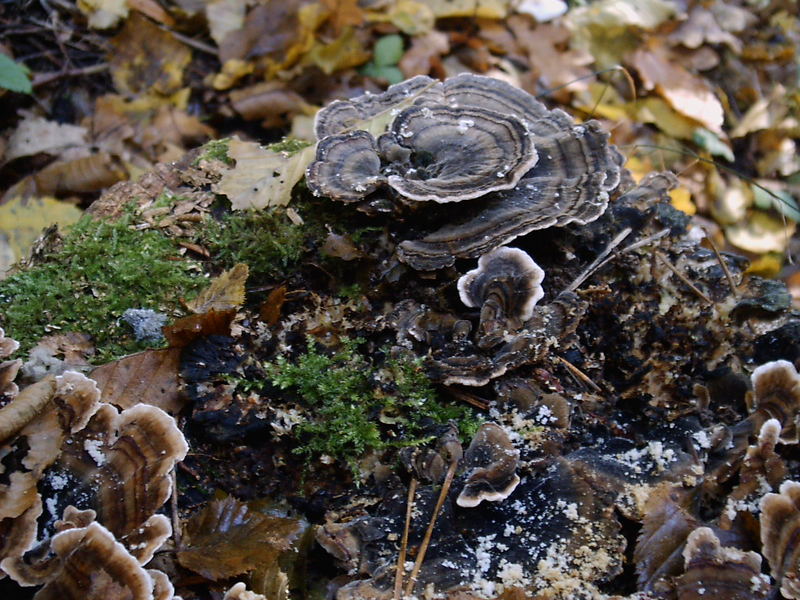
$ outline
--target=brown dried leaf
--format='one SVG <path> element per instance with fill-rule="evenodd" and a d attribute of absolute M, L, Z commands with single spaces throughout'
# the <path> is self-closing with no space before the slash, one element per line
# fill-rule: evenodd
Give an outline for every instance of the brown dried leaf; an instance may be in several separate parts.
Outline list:
<path fill-rule="evenodd" d="M 8 162 L 18 157 L 31 156 L 42 152 L 54 155 L 59 155 L 69 148 L 86 146 L 87 130 L 83 127 L 47 120 L 41 117 L 28 113 L 9 137 L 7 146 L 2 162 Z"/>
<path fill-rule="evenodd" d="M 98 383 L 104 401 L 126 409 L 143 402 L 158 407 L 171 414 L 177 414 L 183 407 L 185 400 L 181 392 L 178 376 L 181 348 L 174 347 L 169 349 L 148 350 L 105 364 L 93 370 L 90 377 Z"/>
<path fill-rule="evenodd" d="M 126 21 L 120 33 L 111 40 L 114 49 L 110 57 L 111 72 L 116 89 L 121 93 L 135 96 L 151 91 L 161 95 L 170 95 L 182 88 L 183 71 L 191 59 L 191 52 L 187 46 L 177 40 L 171 33 L 160 28 L 139 13 L 134 13 Z"/>
<path fill-rule="evenodd" d="M 321 4 L 331 12 L 328 20 L 337 34 L 347 27 L 361 25 L 364 20 L 364 12 L 358 5 L 358 0 L 321 0 Z"/>
<path fill-rule="evenodd" d="M 285 285 L 280 286 L 280 287 L 273 289 L 259 309 L 261 319 L 268 324 L 274 326 L 280 318 L 281 310 L 284 303 L 287 289 Z"/>
<path fill-rule="evenodd" d="M 188 520 L 185 527 L 183 548 L 177 553 L 178 561 L 185 567 L 200 574 L 208 579 L 217 580 L 247 572 L 276 560 L 280 552 L 288 550 L 303 529 L 302 523 L 296 519 L 279 517 L 251 511 L 248 506 L 232 497 L 219 501 L 212 501 L 201 511 Z"/>
<path fill-rule="evenodd" d="M 206 313 L 211 310 L 222 311 L 240 307 L 244 303 L 245 297 L 245 285 L 249 272 L 249 268 L 246 264 L 238 263 L 234 267 L 215 278 L 208 287 L 201 292 L 195 299 L 187 303 L 187 308 L 195 313 Z"/>
<path fill-rule="evenodd" d="M 169 326 L 163 327 L 163 332 L 171 348 L 183 348 L 198 338 L 213 335 L 230 335 L 230 325 L 236 313 L 236 309 L 222 311 L 211 310 L 205 313 L 190 316 L 179 319 Z"/>

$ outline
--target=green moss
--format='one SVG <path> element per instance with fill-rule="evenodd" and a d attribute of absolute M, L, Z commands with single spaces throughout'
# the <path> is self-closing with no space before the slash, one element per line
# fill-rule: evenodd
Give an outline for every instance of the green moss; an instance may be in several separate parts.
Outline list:
<path fill-rule="evenodd" d="M 310 457 L 329 456 L 347 463 L 356 471 L 357 460 L 370 450 L 379 450 L 392 446 L 416 444 L 423 441 L 420 436 L 431 422 L 440 424 L 453 420 L 457 422 L 463 435 L 468 439 L 476 431 L 480 421 L 468 406 L 457 404 L 448 404 L 441 401 L 425 375 L 420 362 L 407 359 L 391 359 L 379 368 L 357 350 L 363 340 L 345 340 L 342 349 L 332 355 L 321 354 L 310 338 L 307 350 L 294 361 L 282 356 L 264 367 L 273 385 L 292 392 L 309 408 L 313 418 L 297 427 L 302 443 L 295 451 Z"/>
<path fill-rule="evenodd" d="M 295 225 L 281 208 L 272 210 L 252 210 L 232 212 L 224 216 L 221 220 L 209 219 L 201 234 L 200 241 L 210 252 L 214 260 L 222 267 L 227 269 L 238 263 L 248 264 L 250 271 L 249 281 L 257 283 L 286 277 L 303 254 L 305 239 L 310 233 L 308 227 Z"/>
<path fill-rule="evenodd" d="M 268 149 L 277 152 L 285 152 L 292 155 L 311 145 L 311 142 L 303 140 L 291 138 L 285 138 L 279 142 L 274 143 L 267 146 Z"/>
<path fill-rule="evenodd" d="M 207 161 L 218 160 L 223 162 L 228 165 L 233 165 L 235 161 L 234 161 L 228 156 L 229 138 L 224 138 L 219 140 L 213 140 L 206 143 L 202 148 L 202 152 L 195 161 L 193 165 L 197 165 L 202 161 Z"/>
<path fill-rule="evenodd" d="M 9 334 L 19 341 L 23 352 L 27 351 L 44 335 L 60 331 L 75 331 L 91 335 L 97 348 L 94 361 L 99 364 L 147 347 L 134 339 L 128 325 L 118 320 L 127 308 L 147 308 L 173 315 L 181 314 L 180 299 L 190 297 L 194 291 L 207 283 L 200 275 L 199 264 L 181 257 L 174 242 L 157 231 L 136 231 L 129 228 L 133 217 L 129 215 L 114 223 L 96 221 L 86 216 L 70 229 L 65 237 L 62 249 L 47 258 L 44 263 L 0 281 L 0 322 Z"/>

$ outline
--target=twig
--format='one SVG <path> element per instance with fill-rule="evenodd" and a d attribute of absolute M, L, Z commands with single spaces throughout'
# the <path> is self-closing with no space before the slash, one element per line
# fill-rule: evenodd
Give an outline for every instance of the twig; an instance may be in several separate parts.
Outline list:
<path fill-rule="evenodd" d="M 736 300 L 739 296 L 738 291 L 731 272 L 721 254 L 707 231 L 703 229 L 707 240 L 713 251 L 728 281 L 732 295 Z"/>
<path fill-rule="evenodd" d="M 410 576 L 405 588 L 404 594 L 407 596 L 411 595 L 414 587 L 432 536 L 433 530 L 441 508 L 448 493 L 455 473 L 458 461 L 453 459 L 450 464 L 438 499 L 432 516 L 421 545 Z"/>
<path fill-rule="evenodd" d="M 66 77 L 78 77 L 96 74 L 108 70 L 109 66 L 108 63 L 100 63 L 98 64 L 80 68 L 62 70 L 56 72 L 42 73 L 35 75 L 32 81 L 32 86 L 36 87 L 48 84 L 56 80 Z"/>
<path fill-rule="evenodd" d="M 162 27 L 163 30 L 167 31 L 177 39 L 187 45 L 200 51 L 216 57 L 218 53 L 217 49 L 209 45 L 165 27 Z"/>
<path fill-rule="evenodd" d="M 571 292 L 578 288 L 598 267 L 603 260 L 632 232 L 632 228 L 628 227 L 621 231 L 608 245 L 601 253 L 564 291 L 567 292 Z"/>
<path fill-rule="evenodd" d="M 180 548 L 181 541 L 180 522 L 178 512 L 178 491 L 176 471 L 174 468 L 171 475 L 172 481 L 171 508 L 172 518 L 173 537 L 176 548 Z"/>
<path fill-rule="evenodd" d="M 657 249 L 653 252 L 657 258 L 661 260 L 663 264 L 669 268 L 673 273 L 697 295 L 712 306 L 715 304 L 707 295 L 698 288 L 683 274 L 661 253 Z"/>
<path fill-rule="evenodd" d="M 393 600 L 400 600 L 402 592 L 404 575 L 403 577 L 406 556 L 411 518 L 416 490 L 417 484 L 416 478 L 412 477 L 408 492 L 405 524 L 397 564 Z"/>
<path fill-rule="evenodd" d="M 557 356 L 557 357 L 568 369 L 572 374 L 585 383 L 592 389 L 598 393 L 602 392 L 602 389 L 584 373 L 577 367 L 563 357 Z"/>

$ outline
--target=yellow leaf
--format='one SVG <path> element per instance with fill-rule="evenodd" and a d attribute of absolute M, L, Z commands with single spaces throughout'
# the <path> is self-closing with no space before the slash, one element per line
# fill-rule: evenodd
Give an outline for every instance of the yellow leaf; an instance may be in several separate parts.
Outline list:
<path fill-rule="evenodd" d="M 675 111 L 666 101 L 656 97 L 649 97 L 640 100 L 635 104 L 637 120 L 646 123 L 652 123 L 659 127 L 663 132 L 674 138 L 692 140 L 697 124 Z"/>
<path fill-rule="evenodd" d="M 232 87 L 243 77 L 253 72 L 255 66 L 251 63 L 240 59 L 229 59 L 223 66 L 221 72 L 213 77 L 212 86 L 217 90 L 225 90 Z"/>
<path fill-rule="evenodd" d="M 304 176 L 306 168 L 314 158 L 316 146 L 310 146 L 294 154 L 269 150 L 253 142 L 244 142 L 234 137 L 228 144 L 228 156 L 236 161 L 236 166 L 222 174 L 221 180 L 214 187 L 214 192 L 228 196 L 234 210 L 240 210 L 250 208 L 264 208 L 270 206 L 286 206 L 290 201 L 293 187 Z"/>
<path fill-rule="evenodd" d="M 22 198 L 18 196 L 0 205 L 0 278 L 9 266 L 26 255 L 32 243 L 39 237 L 43 229 L 55 223 L 62 227 L 75 223 L 82 216 L 82 211 L 71 204 L 59 201 L 50 196 Z"/>
<path fill-rule="evenodd" d="M 245 285 L 249 272 L 249 268 L 246 264 L 238 263 L 231 269 L 223 273 L 213 280 L 209 286 L 205 289 L 192 301 L 187 303 L 187 308 L 196 313 L 205 313 L 213 310 L 222 311 L 240 307 L 245 301 Z"/>
<path fill-rule="evenodd" d="M 431 0 L 425 3 L 432 11 L 437 18 L 460 17 L 482 18 L 489 19 L 504 19 L 508 14 L 510 2 L 507 0 Z"/>
<path fill-rule="evenodd" d="M 752 261 L 749 267 L 747 268 L 746 273 L 772 279 L 777 277 L 783 265 L 783 255 L 779 253 L 767 253 Z"/>
<path fill-rule="evenodd" d="M 683 187 L 679 187 L 670 191 L 669 195 L 671 199 L 671 205 L 675 208 L 689 215 L 693 215 L 696 213 L 697 209 L 691 198 L 691 192 L 687 189 Z"/>
<path fill-rule="evenodd" d="M 363 46 L 356 34 L 355 28 L 348 28 L 335 40 L 329 44 L 315 43 L 306 56 L 307 61 L 317 66 L 326 74 L 330 75 L 336 71 L 360 65 L 365 63 L 373 56 Z"/>
<path fill-rule="evenodd" d="M 625 168 L 629 170 L 637 183 L 647 174 L 653 170 L 652 162 L 649 159 L 644 161 L 634 156 L 629 156 L 625 164 Z"/>
<path fill-rule="evenodd" d="M 390 22 L 407 35 L 414 36 L 425 34 L 433 30 L 436 17 L 428 5 L 412 0 L 400 0 L 391 5 L 388 11 L 367 11 L 367 20 L 374 22 Z"/>

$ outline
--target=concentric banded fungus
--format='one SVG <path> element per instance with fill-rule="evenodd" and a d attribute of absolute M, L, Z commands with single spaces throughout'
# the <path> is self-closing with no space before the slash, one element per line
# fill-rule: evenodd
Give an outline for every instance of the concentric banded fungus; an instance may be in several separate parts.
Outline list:
<path fill-rule="evenodd" d="M 761 423 L 768 418 L 775 418 L 780 422 L 782 427 L 780 441 L 784 443 L 798 443 L 798 428 L 797 423 L 800 418 L 800 376 L 792 363 L 785 360 L 778 360 L 763 364 L 755 369 L 751 376 L 753 388 L 753 395 L 749 402 L 751 410 L 755 411 L 751 418 L 761 422 L 756 422 L 756 430 L 760 429 Z"/>
<path fill-rule="evenodd" d="M 787 480 L 783 482 L 778 493 L 768 493 L 761 499 L 761 533 L 762 553 L 769 563 L 772 575 L 785 598 L 797 600 L 800 596 L 800 482 Z"/>
<path fill-rule="evenodd" d="M 530 231 L 574 222 L 587 223 L 604 212 L 610 192 L 619 184 L 622 156 L 608 144 L 608 136 L 594 120 L 578 126 L 561 110 L 550 111 L 529 94 L 505 82 L 473 74 L 461 74 L 440 82 L 421 76 L 391 87 L 384 93 L 335 102 L 319 112 L 315 129 L 320 142 L 315 160 L 307 171 L 308 186 L 316 194 L 350 202 L 366 196 L 384 179 L 405 201 L 453 202 L 481 198 L 487 201 L 478 203 L 464 222 L 446 227 L 419 240 L 402 242 L 398 248 L 398 257 L 417 270 L 433 270 L 452 264 L 456 257 L 475 258 Z M 375 152 L 373 136 L 379 136 Z"/>
<path fill-rule="evenodd" d="M 380 162 L 374 138 L 367 132 L 359 130 L 345 134 L 327 137 L 320 142 L 317 149 L 317 160 L 309 166 L 306 177 L 307 183 L 312 192 L 316 195 L 347 202 L 359 201 L 367 194 L 373 191 L 384 178 L 380 173 Z"/>
<path fill-rule="evenodd" d="M 489 195 L 486 203 L 476 215 L 456 224 L 447 226 L 418 240 L 403 241 L 398 248 L 398 257 L 417 270 L 434 270 L 453 264 L 456 258 L 474 258 L 532 231 L 574 223 L 583 224 L 594 220 L 605 211 L 610 193 L 619 183 L 622 158 L 618 151 L 608 144 L 608 134 L 602 131 L 598 123 L 590 121 L 580 126 L 575 126 L 548 138 L 534 137 L 534 145 L 539 155 L 539 161 L 519 182 L 515 188 Z"/>
<path fill-rule="evenodd" d="M 746 552 L 730 547 L 723 547 L 714 532 L 709 527 L 701 527 L 691 532 L 684 547 L 685 573 L 677 581 L 678 600 L 703 600 L 707 598 L 725 598 L 725 600 L 758 600 L 766 598 L 770 589 L 768 577 L 761 573 L 761 556 L 755 552 Z"/>
<path fill-rule="evenodd" d="M 475 507 L 483 501 L 497 502 L 506 498 L 514 491 L 520 481 L 516 471 L 519 458 L 519 451 L 515 449 L 504 428 L 492 423 L 484 423 L 477 432 L 464 455 L 463 464 L 468 473 L 465 484 L 456 501 L 460 507 Z"/>
<path fill-rule="evenodd" d="M 523 323 L 532 317 L 535 304 L 543 297 L 544 292 L 541 286 L 545 273 L 526 252 L 516 248 L 500 247 L 480 257 L 477 268 L 468 272 L 459 279 L 457 286 L 461 300 L 467 307 L 481 307 L 477 346 L 484 348 L 494 346 L 518 330 Z"/>
<path fill-rule="evenodd" d="M 492 112 L 482 108 L 437 106 L 413 106 L 399 113 L 392 123 L 389 132 L 379 139 L 382 156 L 395 158 L 387 167 L 389 185 L 406 198 L 419 201 L 454 202 L 480 197 L 492 191 L 513 188 L 519 180 L 539 159 L 524 123 L 516 116 Z"/>

